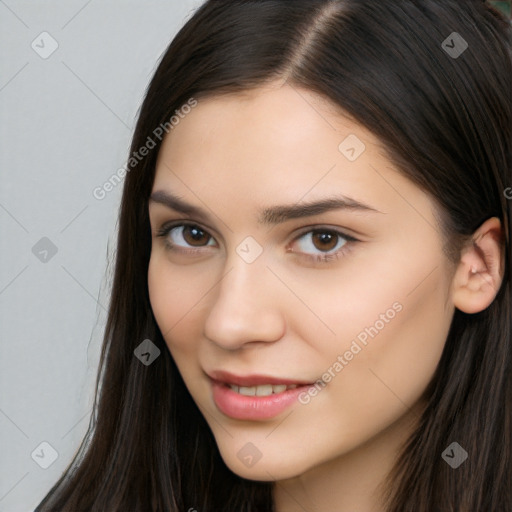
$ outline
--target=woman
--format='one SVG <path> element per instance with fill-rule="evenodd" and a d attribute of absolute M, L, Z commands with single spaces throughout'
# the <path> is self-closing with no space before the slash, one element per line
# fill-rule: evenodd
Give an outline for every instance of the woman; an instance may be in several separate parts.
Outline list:
<path fill-rule="evenodd" d="M 309 511 L 463 512 L 511 510 L 511 334 L 510 245 L 512 166 L 511 29 L 504 17 L 480 0 L 293 0 L 219 0 L 206 2 L 184 26 L 165 53 L 147 91 L 133 139 L 121 206 L 115 276 L 98 380 L 97 407 L 85 440 L 67 471 L 38 507 L 37 512 L 91 510 L 276 512 Z"/>

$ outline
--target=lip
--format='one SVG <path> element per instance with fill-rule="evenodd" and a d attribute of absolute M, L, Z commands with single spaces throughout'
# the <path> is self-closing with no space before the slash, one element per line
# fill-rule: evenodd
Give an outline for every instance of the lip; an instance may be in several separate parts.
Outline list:
<path fill-rule="evenodd" d="M 268 420 L 277 416 L 287 409 L 298 400 L 298 396 L 314 384 L 292 379 L 284 379 L 261 375 L 239 376 L 219 371 L 208 374 L 212 390 L 212 398 L 218 410 L 227 416 L 234 419 L 254 421 Z M 265 384 L 283 385 L 297 385 L 297 387 L 283 392 L 266 396 L 245 396 L 234 391 L 228 386 L 231 384 L 249 387 Z"/>
<path fill-rule="evenodd" d="M 248 387 L 267 384 L 278 385 L 293 385 L 302 386 L 311 385 L 314 383 L 301 380 L 280 378 L 269 376 L 253 374 L 254 375 L 239 376 L 223 371 L 217 371 L 206 372 L 207 374 L 213 381 L 217 381 L 221 383 Z"/>

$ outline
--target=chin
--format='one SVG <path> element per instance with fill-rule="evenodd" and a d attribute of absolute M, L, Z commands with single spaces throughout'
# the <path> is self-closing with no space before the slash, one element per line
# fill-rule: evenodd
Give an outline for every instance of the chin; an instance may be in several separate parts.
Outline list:
<path fill-rule="evenodd" d="M 221 451 L 221 455 L 228 468 L 234 473 L 240 477 L 248 480 L 259 481 L 280 481 L 296 477 L 304 473 L 307 470 L 293 461 L 283 462 L 283 460 L 265 460 L 264 455 L 250 467 L 240 461 L 236 454 L 234 456 L 230 453 L 229 457 L 224 457 Z"/>

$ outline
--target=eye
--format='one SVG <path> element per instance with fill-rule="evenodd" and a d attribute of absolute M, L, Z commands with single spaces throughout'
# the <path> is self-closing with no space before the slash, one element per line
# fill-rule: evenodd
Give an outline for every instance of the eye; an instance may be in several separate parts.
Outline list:
<path fill-rule="evenodd" d="M 179 224 L 181 225 L 165 226 L 158 232 L 157 236 L 164 237 L 166 246 L 170 250 L 176 248 L 180 249 L 198 248 L 216 245 L 213 237 L 200 227 L 192 224 Z"/>
<path fill-rule="evenodd" d="M 319 250 L 323 252 L 330 252 L 341 248 L 346 242 L 339 234 L 331 231 L 319 231 L 315 230 L 305 234 L 298 239 L 302 242 L 301 251 L 306 253 L 310 251 Z"/>
<path fill-rule="evenodd" d="M 339 257 L 349 250 L 351 242 L 357 242 L 356 239 L 341 232 L 333 229 L 319 228 L 304 233 L 294 240 L 294 245 L 299 249 L 293 248 L 290 252 L 298 253 L 314 260 L 326 262 Z"/>
<path fill-rule="evenodd" d="M 340 257 L 350 250 L 352 245 L 358 240 L 335 229 L 329 228 L 318 228 L 307 231 L 295 238 L 291 246 L 287 247 L 288 252 L 295 253 L 301 257 L 318 262 L 324 263 Z M 162 226 L 156 236 L 163 238 L 166 250 L 194 255 L 200 255 L 206 247 L 217 247 L 216 241 L 208 232 L 196 224 L 181 223 Z"/>

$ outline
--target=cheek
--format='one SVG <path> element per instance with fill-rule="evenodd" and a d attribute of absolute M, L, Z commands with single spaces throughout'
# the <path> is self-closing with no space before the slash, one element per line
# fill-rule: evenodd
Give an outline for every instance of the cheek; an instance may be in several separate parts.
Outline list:
<path fill-rule="evenodd" d="M 432 378 L 441 356 L 449 329 L 453 310 L 445 305 L 444 283 L 439 273 L 432 276 L 411 293 L 413 287 L 404 281 L 396 280 L 397 288 L 381 288 L 369 302 L 361 300 L 357 302 L 366 313 L 353 314 L 350 323 L 350 335 L 341 341 L 337 354 L 346 355 L 344 367 L 337 378 L 333 380 L 332 397 L 334 401 L 343 403 L 349 412 L 341 421 L 349 431 L 355 431 L 365 424 L 369 434 L 377 432 L 393 422 L 418 402 Z"/>
<path fill-rule="evenodd" d="M 343 404 L 346 413 L 337 418 L 342 427 L 355 431 L 366 425 L 369 430 L 377 430 L 393 421 L 418 401 L 434 374 L 445 344 L 454 310 L 450 303 L 445 304 L 449 280 L 433 243 L 433 251 L 412 256 L 402 261 L 383 258 L 365 266 L 366 272 L 349 272 L 335 281 L 344 283 L 336 289 L 327 279 L 322 287 L 324 294 L 309 295 L 309 302 L 337 335 L 329 337 L 317 336 L 316 354 L 323 354 L 321 366 L 316 366 L 317 370 L 330 373 L 329 394 L 321 391 L 315 401 L 326 404 L 325 410 L 333 410 Z"/>
<path fill-rule="evenodd" d="M 200 324 L 197 320 L 197 315 L 201 310 L 201 302 L 211 287 L 205 280 L 206 276 L 202 276 L 184 267 L 176 270 L 164 256 L 157 253 L 151 256 L 148 269 L 148 287 L 151 306 L 159 328 L 166 342 L 170 349 L 192 347 L 194 339 L 198 339 L 198 335 L 194 335 L 194 330 L 199 328 Z"/>

